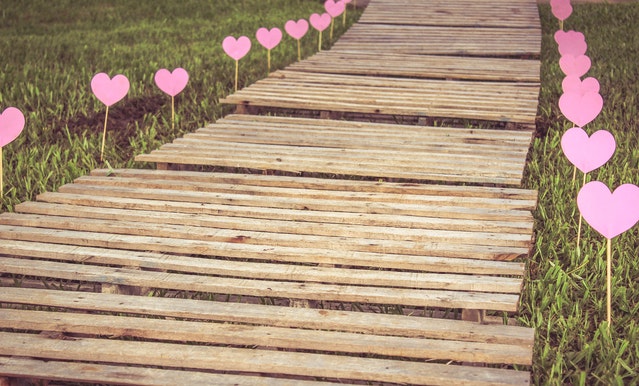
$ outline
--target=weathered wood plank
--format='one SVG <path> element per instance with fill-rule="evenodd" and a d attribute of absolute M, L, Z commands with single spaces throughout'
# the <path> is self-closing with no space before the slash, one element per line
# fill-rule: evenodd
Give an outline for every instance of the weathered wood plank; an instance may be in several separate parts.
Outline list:
<path fill-rule="evenodd" d="M 486 325 L 457 320 L 362 312 L 295 308 L 254 304 L 232 303 L 173 298 L 140 297 L 112 294 L 4 287 L 0 292 L 0 302 L 20 304 L 30 306 L 49 306 L 81 310 L 176 318 L 280 327 L 350 332 L 354 333 L 464 341 L 471 342 L 485 342 L 532 347 L 534 339 L 534 329 L 516 326 Z"/>
<path fill-rule="evenodd" d="M 97 336 L 109 336 L 113 338 L 139 338 L 164 341 L 176 343 L 187 342 L 241 346 L 261 346 L 280 349 L 321 351 L 326 353 L 337 352 L 357 355 L 362 354 L 370 354 L 391 357 L 479 362 L 495 364 L 507 363 L 512 364 L 531 365 L 530 348 L 511 345 L 465 342 L 372 335 L 367 335 L 363 340 L 361 334 L 274 327 L 184 321 L 61 312 L 27 311 L 22 310 L 0 309 L 0 328 L 18 329 L 40 331 L 60 331 L 72 334 L 85 334 Z"/>
<path fill-rule="evenodd" d="M 80 360 L 113 363 L 175 367 L 187 367 L 193 369 L 246 372 L 255 374 L 261 372 L 303 376 L 325 377 L 388 382 L 449 385 L 451 381 L 461 385 L 526 384 L 530 382 L 529 374 L 511 370 L 457 366 L 380 359 L 362 358 L 303 353 L 189 345 L 180 345 L 164 343 L 81 338 L 70 340 L 49 339 L 37 335 L 0 332 L 0 338 L 3 342 L 0 351 L 2 355 L 28 356 L 37 351 L 39 356 L 59 360 Z"/>

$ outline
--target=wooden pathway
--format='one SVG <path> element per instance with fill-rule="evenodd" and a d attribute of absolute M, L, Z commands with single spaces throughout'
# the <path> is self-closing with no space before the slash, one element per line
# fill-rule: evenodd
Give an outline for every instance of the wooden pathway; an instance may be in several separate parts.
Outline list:
<path fill-rule="evenodd" d="M 520 188 L 536 110 L 539 85 L 539 23 L 534 0 L 515 0 L 502 7 L 487 1 L 372 0 L 361 19 L 335 46 L 225 98 L 225 103 L 239 103 L 239 112 L 252 112 L 252 106 L 269 107 L 265 112 L 297 111 L 287 116 L 234 114 L 136 159 L 157 164 L 157 170 L 97 170 L 0 216 L 0 385 L 12 384 L 14 377 L 132 385 L 218 384 L 303 385 L 356 384 L 529 385 L 535 331 L 508 322 L 517 311 L 527 258 L 533 242 L 533 216 L 538 193 Z M 408 28 L 415 31 L 425 43 L 408 49 L 388 50 Z M 419 125 L 380 123 L 377 118 L 390 115 L 419 117 Z M 440 118 L 464 120 L 464 127 L 440 124 Z M 343 119 L 335 113 L 358 114 L 359 121 Z M 362 44 L 374 34 L 385 44 Z M 308 117 L 322 109 L 331 120 Z M 449 48 L 443 55 L 435 46 Z"/>

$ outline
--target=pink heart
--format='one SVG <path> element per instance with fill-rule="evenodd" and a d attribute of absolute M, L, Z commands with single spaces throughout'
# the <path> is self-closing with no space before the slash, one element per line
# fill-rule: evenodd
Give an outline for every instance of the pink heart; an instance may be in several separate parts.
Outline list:
<path fill-rule="evenodd" d="M 111 106 L 125 97 L 129 91 L 130 85 L 129 81 L 126 76 L 121 74 L 115 75 L 112 79 L 105 73 L 97 73 L 92 79 L 91 84 L 91 88 L 98 100 L 99 100 L 107 106 Z"/>
<path fill-rule="evenodd" d="M 580 77 L 587 73 L 591 66 L 591 61 L 589 57 L 585 55 L 574 56 L 567 54 L 561 57 L 559 61 L 559 65 L 562 71 L 566 75 L 575 75 Z"/>
<path fill-rule="evenodd" d="M 578 195 L 577 199 L 578 207 L 585 221 L 593 228 L 609 240 L 628 230 L 634 226 L 639 220 L 639 187 L 632 184 L 624 184 L 620 186 L 612 193 L 606 185 L 599 181 L 592 181 L 583 186 Z"/>
<path fill-rule="evenodd" d="M 603 99 L 599 93 L 589 92 L 582 95 L 582 94 L 575 92 L 568 92 L 561 95 L 559 102 L 559 106 L 563 115 L 577 126 L 582 127 L 596 118 L 602 110 L 603 104 Z"/>
<path fill-rule="evenodd" d="M 227 36 L 223 41 L 222 45 L 224 50 L 227 55 L 236 60 L 240 60 L 242 58 L 250 51 L 251 47 L 251 42 L 249 38 L 245 36 L 241 36 L 237 39 L 232 36 Z"/>
<path fill-rule="evenodd" d="M 1 148 L 13 141 L 22 132 L 25 125 L 25 118 L 22 112 L 18 109 L 14 107 L 7 107 L 0 116 L 0 148 Z"/>
<path fill-rule="evenodd" d="M 299 19 L 297 22 L 290 20 L 286 22 L 285 26 L 285 30 L 289 35 L 295 39 L 299 40 L 308 32 L 309 26 L 308 22 L 304 19 Z"/>
<path fill-rule="evenodd" d="M 310 24 L 317 30 L 321 32 L 322 31 L 326 29 L 330 24 L 332 19 L 330 15 L 328 13 L 324 13 L 320 15 L 316 13 L 315 13 L 310 16 L 309 21 L 310 19 Z"/>
<path fill-rule="evenodd" d="M 182 68 L 177 68 L 170 72 L 166 69 L 161 69 L 157 71 L 154 77 L 155 82 L 159 89 L 173 97 L 182 91 L 186 86 L 189 80 L 189 76 L 186 70 Z"/>
<path fill-rule="evenodd" d="M 582 82 L 579 76 L 574 75 L 566 76 L 562 82 L 562 88 L 563 92 L 576 92 L 582 95 L 590 92 L 599 93 L 600 89 L 600 85 L 597 79 L 592 77 L 585 78 Z"/>
<path fill-rule="evenodd" d="M 327 12 L 330 16 L 334 18 L 340 15 L 344 12 L 346 5 L 343 1 L 326 0 L 324 4 L 324 7 Z"/>
<path fill-rule="evenodd" d="M 552 7 L 562 5 L 566 5 L 566 4 L 570 5 L 570 0 L 550 0 L 550 4 Z"/>
<path fill-rule="evenodd" d="M 573 10 L 573 9 L 569 2 L 568 3 L 564 3 L 553 5 L 552 6 L 551 10 L 553 14 L 557 19 L 562 21 L 567 19 L 571 14 Z"/>
<path fill-rule="evenodd" d="M 558 44 L 558 49 L 561 56 L 568 55 L 578 56 L 586 54 L 587 49 L 587 44 L 584 37 L 583 33 L 579 32 L 571 31 L 564 32 L 563 34 L 558 31 L 555 35 L 555 39 Z"/>
<path fill-rule="evenodd" d="M 573 127 L 565 132 L 561 140 L 561 146 L 564 153 L 571 163 L 584 173 L 588 173 L 604 165 L 611 158 L 615 151 L 616 147 L 616 143 L 612 134 L 605 130 L 601 130 L 597 131 L 590 136 L 581 128 L 577 127 Z"/>
<path fill-rule="evenodd" d="M 280 42 L 282 38 L 282 31 L 278 28 L 275 27 L 270 30 L 266 28 L 259 28 L 256 33 L 256 37 L 259 43 L 268 50 L 272 49 L 277 46 Z"/>

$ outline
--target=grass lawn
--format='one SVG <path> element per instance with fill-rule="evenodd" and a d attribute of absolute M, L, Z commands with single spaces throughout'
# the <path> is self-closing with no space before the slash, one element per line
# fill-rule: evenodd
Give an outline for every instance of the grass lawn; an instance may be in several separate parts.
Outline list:
<path fill-rule="evenodd" d="M 113 167 L 142 167 L 132 159 L 228 113 L 217 101 L 232 91 L 235 62 L 222 53 L 221 42 L 226 35 L 248 35 L 254 43 L 250 54 L 240 61 L 240 88 L 266 76 L 266 50 L 258 46 L 254 33 L 260 27 L 281 27 L 288 19 L 308 18 L 311 13 L 324 11 L 320 0 L 186 0 L 179 2 L 167 0 L 110 1 L 78 0 L 20 0 L 0 11 L 0 53 L 0 110 L 12 105 L 24 111 L 28 127 L 18 139 L 4 148 L 5 196 L 0 199 L 0 211 L 10 210 L 19 202 L 34 199 L 39 192 L 52 191 L 95 168 L 109 166 L 98 161 L 105 107 L 92 95 L 89 84 L 94 73 L 125 74 L 132 83 L 127 98 L 110 108 L 106 161 Z M 559 57 L 552 35 L 558 26 L 547 4 L 540 5 L 544 33 L 542 52 L 542 90 L 540 102 L 539 136 L 534 140 L 524 186 L 540 190 L 535 247 L 529 265 L 529 275 L 523 294 L 520 322 L 537 329 L 533 377 L 534 384 L 639 384 L 639 287 L 638 226 L 614 240 L 613 325 L 609 334 L 605 327 L 605 240 L 586 225 L 583 230 L 580 254 L 576 247 L 576 187 L 571 183 L 572 169 L 559 147 L 562 133 L 570 127 L 557 108 L 562 77 L 558 64 Z M 639 183 L 638 110 L 639 86 L 639 3 L 617 4 L 578 4 L 565 26 L 585 33 L 593 66 L 588 75 L 600 80 L 605 110 L 586 130 L 608 129 L 616 137 L 618 149 L 610 163 L 586 177 L 603 181 L 613 188 L 623 183 Z M 192 77 L 186 89 L 176 97 L 178 123 L 175 130 L 170 129 L 170 98 L 156 88 L 152 77 L 159 68 L 185 67 Z M 281 44 L 272 51 L 272 69 L 280 68 L 297 59 L 296 41 L 285 35 Z M 313 31 L 303 38 L 303 56 L 309 56 L 317 50 L 317 33 Z M 349 9 L 348 26 L 359 15 Z M 345 30 L 339 21 L 336 25 L 335 38 Z"/>

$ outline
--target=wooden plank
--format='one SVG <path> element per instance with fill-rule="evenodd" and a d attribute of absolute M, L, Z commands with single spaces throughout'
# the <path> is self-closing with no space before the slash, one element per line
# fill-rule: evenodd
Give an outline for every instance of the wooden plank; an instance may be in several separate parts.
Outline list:
<path fill-rule="evenodd" d="M 71 334 L 84 334 L 102 336 L 108 335 L 112 338 L 136 338 L 167 341 L 175 343 L 188 342 L 242 346 L 260 346 L 279 349 L 302 350 L 310 350 L 328 353 L 335 352 L 346 353 L 355 355 L 368 354 L 390 357 L 478 362 L 496 364 L 509 364 L 532 365 L 530 348 L 500 344 L 465 342 L 369 335 L 363 339 L 362 334 L 259 326 L 169 320 L 135 317 L 129 317 L 63 312 L 28 311 L 20 310 L 0 309 L 0 327 L 5 328 L 39 331 L 59 331 Z"/>
<path fill-rule="evenodd" d="M 15 288 L 3 287 L 0 291 L 0 302 L 34 306 L 46 306 L 68 308 L 93 312 L 107 312 L 137 315 L 259 325 L 278 327 L 350 332 L 354 333 L 465 341 L 470 342 L 486 342 L 524 346 L 532 348 L 534 340 L 534 329 L 516 326 L 486 325 L 451 319 L 432 318 L 391 314 L 297 308 L 174 298 L 142 297 L 102 293 L 74 292 L 44 289 Z"/>
<path fill-rule="evenodd" d="M 302 376 L 324 377 L 387 382 L 448 385 L 452 382 L 462 385 L 529 384 L 529 374 L 511 370 L 457 366 L 450 366 L 439 364 L 337 356 L 318 354 L 255 350 L 234 348 L 187 345 L 178 345 L 169 343 L 143 342 L 82 338 L 71 340 L 50 339 L 36 335 L 0 332 L 0 338 L 3 342 L 0 351 L 2 355 L 28 356 L 35 351 L 42 357 L 60 360 L 78 360 L 174 367 L 187 367 L 193 369 L 248 372 L 253 374 L 263 372 Z"/>
<path fill-rule="evenodd" d="M 308 58 L 292 64 L 285 69 L 289 70 L 335 74 L 346 74 L 372 76 L 388 76 L 418 78 L 506 81 L 540 83 L 540 65 L 538 60 L 515 59 L 505 58 L 489 58 L 457 56 L 412 54 L 393 52 L 379 52 L 373 53 L 362 51 L 332 50 L 324 50 Z"/>
<path fill-rule="evenodd" d="M 334 383 L 296 379 L 274 378 L 263 376 L 216 374 L 198 371 L 170 370 L 153 367 L 107 365 L 94 363 L 71 362 L 55 360 L 43 360 L 21 357 L 0 357 L 0 374 L 12 377 L 23 378 L 26 374 L 30 378 L 37 378 L 47 380 L 73 382 L 105 383 L 122 385 L 149 386 L 200 385 L 209 385 L 232 386 L 240 385 L 283 386 L 322 386 L 339 385 L 338 383 Z"/>
<path fill-rule="evenodd" d="M 509 122 L 532 125 L 535 121 L 539 89 L 538 85 L 516 84 L 503 82 L 489 83 L 476 82 L 368 77 L 330 74 L 307 73 L 296 71 L 281 70 L 273 73 L 268 77 L 220 100 L 224 103 L 299 109 L 322 110 L 376 114 L 442 117 Z"/>
<path fill-rule="evenodd" d="M 306 266 L 283 264 L 243 262 L 144 252 L 124 251 L 42 243 L 33 243 L 3 240 L 0 250 L 0 254 L 14 257 L 43 258 L 65 262 L 130 267 L 183 273 L 287 281 L 298 281 L 358 285 L 368 285 L 410 288 L 460 290 L 487 292 L 517 293 L 521 290 L 523 270 L 517 272 L 517 264 L 509 270 L 516 271 L 520 278 L 498 277 L 496 272 L 490 272 L 494 276 L 429 273 L 383 271 L 377 270 L 328 267 Z"/>
<path fill-rule="evenodd" d="M 488 57 L 501 56 L 509 57 L 518 56 L 536 56 L 540 55 L 541 39 L 541 33 L 539 28 L 516 29 L 512 28 L 451 27 L 443 26 L 391 25 L 360 23 L 356 23 L 336 41 L 331 49 L 337 51 L 360 51 L 372 53 L 378 52 L 385 53 L 389 52 L 409 54 L 422 54 L 478 56 Z"/>

